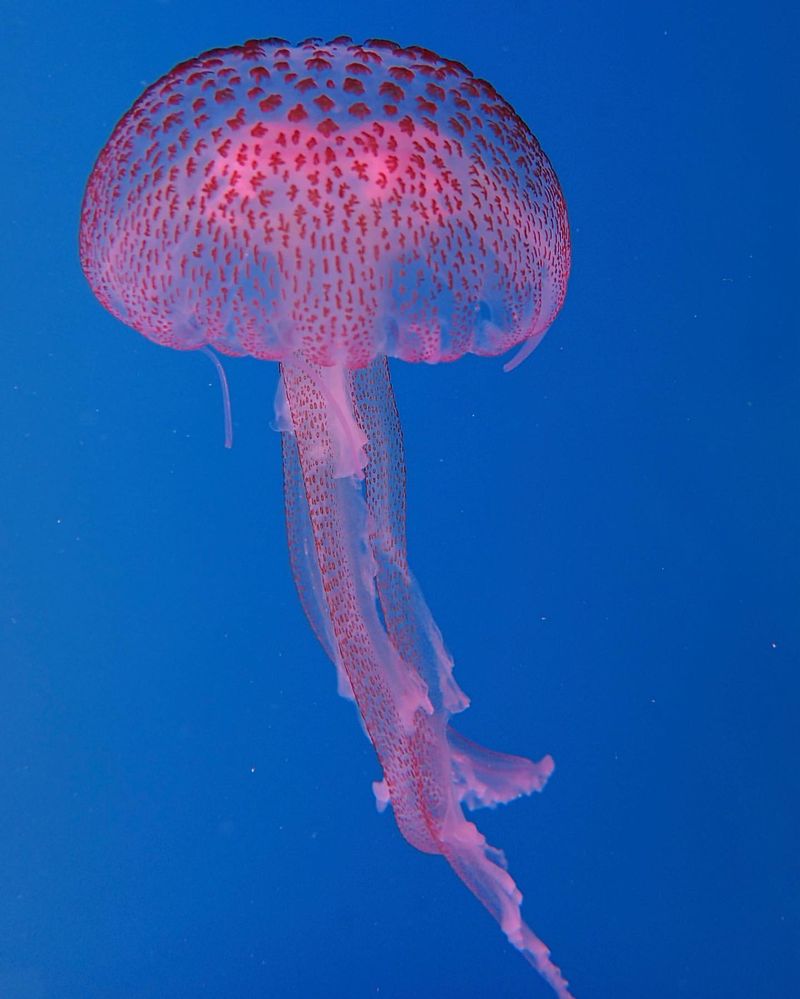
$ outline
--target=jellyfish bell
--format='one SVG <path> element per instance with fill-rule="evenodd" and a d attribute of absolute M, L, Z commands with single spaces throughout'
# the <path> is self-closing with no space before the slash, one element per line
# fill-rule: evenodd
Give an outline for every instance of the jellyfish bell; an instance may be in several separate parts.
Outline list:
<path fill-rule="evenodd" d="M 85 272 L 98 297 L 115 315 L 158 343 L 187 350 L 206 343 L 224 352 L 281 361 L 298 351 L 315 364 L 362 367 L 381 353 L 411 361 L 453 360 L 466 353 L 497 354 L 540 337 L 563 302 L 569 265 L 569 239 L 563 197 L 549 162 L 532 133 L 494 89 L 459 66 L 414 49 L 353 47 L 341 42 L 328 46 L 257 43 L 210 53 L 180 65 L 141 96 L 118 124 L 92 172 L 84 201 L 80 251 Z"/>
<path fill-rule="evenodd" d="M 405 539 L 405 475 L 402 437 L 386 357 L 430 363 L 455 360 L 466 353 L 497 355 L 521 344 L 515 363 L 538 343 L 564 301 L 571 258 L 565 202 L 554 171 L 534 135 L 491 85 L 429 50 L 374 39 L 361 45 L 343 37 L 327 43 L 313 38 L 294 46 L 275 38 L 206 53 L 181 64 L 145 91 L 118 123 L 89 177 L 81 214 L 81 265 L 97 298 L 111 313 L 158 344 L 185 350 L 206 348 L 280 362 L 276 418 L 282 441 L 285 507 L 292 572 L 308 620 L 338 672 L 340 693 L 353 699 L 384 774 L 374 789 L 380 810 L 390 804 L 404 838 L 421 851 L 442 855 L 561 998 L 570 997 L 566 982 L 520 914 L 521 897 L 501 855 L 466 818 L 461 807 L 493 806 L 542 788 L 554 766 L 549 756 L 536 763 L 475 745 L 452 729 L 449 718 L 470 703 L 454 680 L 452 659 L 407 563 Z"/>

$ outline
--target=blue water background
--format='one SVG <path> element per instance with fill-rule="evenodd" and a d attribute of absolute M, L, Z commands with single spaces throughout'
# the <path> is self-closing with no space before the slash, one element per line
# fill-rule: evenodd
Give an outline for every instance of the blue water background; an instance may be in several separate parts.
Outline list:
<path fill-rule="evenodd" d="M 93 299 L 78 267 L 76 237 L 82 186 L 114 123 L 146 85 L 187 56 L 256 36 L 384 36 L 437 49 L 491 80 L 534 130 L 557 168 L 569 206 L 575 249 L 565 310 L 534 355 L 510 376 L 493 360 L 392 368 L 408 447 L 410 558 L 456 660 L 457 678 L 474 702 L 459 727 L 488 746 L 557 761 L 545 793 L 477 818 L 491 842 L 503 847 L 525 898 L 524 911 L 583 999 L 740 999 L 800 995 L 798 968 L 798 387 L 797 12 L 794 4 L 477 2 L 223 4 L 200 2 L 5 3 L 2 19 L 3 240 L 0 405 L 0 998 L 5 999 L 540 998 L 550 994 L 442 860 L 414 852 L 372 800 L 378 765 L 298 607 L 285 551 L 278 435 L 269 429 L 277 369 L 268 363 L 229 361 L 236 440 L 225 452 L 219 391 L 209 360 L 156 347 L 110 318 Z"/>

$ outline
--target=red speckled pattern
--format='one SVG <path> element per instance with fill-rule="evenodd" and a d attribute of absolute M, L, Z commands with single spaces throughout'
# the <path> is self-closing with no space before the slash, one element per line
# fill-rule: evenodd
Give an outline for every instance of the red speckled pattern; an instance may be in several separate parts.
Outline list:
<path fill-rule="evenodd" d="M 381 353 L 413 361 L 453 360 L 467 352 L 496 355 L 523 341 L 538 341 L 563 303 L 569 268 L 569 235 L 564 202 L 556 176 L 534 136 L 505 100 L 461 65 L 423 49 L 374 39 L 361 45 L 343 38 L 324 43 L 315 38 L 295 45 L 274 38 L 212 51 L 183 63 L 145 91 L 117 125 L 97 161 L 85 192 L 80 231 L 81 264 L 97 298 L 119 319 L 160 344 L 186 350 L 208 344 L 227 354 L 283 360 L 298 352 L 313 363 L 361 368 Z"/>

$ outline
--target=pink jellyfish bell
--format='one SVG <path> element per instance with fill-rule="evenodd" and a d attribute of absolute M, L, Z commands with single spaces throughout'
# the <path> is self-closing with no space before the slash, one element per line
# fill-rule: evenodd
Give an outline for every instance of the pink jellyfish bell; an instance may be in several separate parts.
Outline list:
<path fill-rule="evenodd" d="M 212 51 L 181 64 L 144 92 L 115 128 L 88 181 L 81 217 L 81 263 L 97 299 L 117 318 L 159 344 L 187 351 L 209 346 L 225 354 L 279 361 L 281 377 L 277 406 L 282 435 L 287 527 L 293 572 L 305 613 L 338 672 L 340 693 L 354 699 L 384 774 L 374 787 L 379 810 L 390 804 L 403 836 L 424 853 L 440 853 L 562 999 L 570 994 L 546 947 L 520 918 L 521 894 L 507 871 L 502 852 L 490 846 L 461 809 L 495 805 L 542 788 L 554 765 L 549 755 L 538 763 L 482 748 L 455 732 L 448 719 L 469 705 L 452 676 L 452 661 L 406 560 L 404 447 L 386 357 L 429 362 L 452 361 L 467 353 L 497 355 L 521 344 L 512 366 L 534 349 L 562 306 L 571 259 L 565 202 L 553 169 L 532 133 L 495 89 L 460 65 L 422 48 L 338 38 L 330 42 L 269 39 Z"/>

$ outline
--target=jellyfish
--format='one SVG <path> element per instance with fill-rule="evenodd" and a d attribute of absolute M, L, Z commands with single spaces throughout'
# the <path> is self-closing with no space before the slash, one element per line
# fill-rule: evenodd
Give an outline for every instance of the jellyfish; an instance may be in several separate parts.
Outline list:
<path fill-rule="evenodd" d="M 544 944 L 521 918 L 521 897 L 501 850 L 491 846 L 463 810 L 496 805 L 541 789 L 554 768 L 551 756 L 536 762 L 481 747 L 458 733 L 449 720 L 470 703 L 454 679 L 452 660 L 406 559 L 403 439 L 387 359 L 432 363 L 454 361 L 468 353 L 493 357 L 520 346 L 508 369 L 533 351 L 563 304 L 570 263 L 570 239 L 564 199 L 553 168 L 531 131 L 493 87 L 463 66 L 423 48 L 374 39 L 359 45 L 341 36 L 327 43 L 315 37 L 293 45 L 277 37 L 210 51 L 180 64 L 147 89 L 118 123 L 96 161 L 85 191 L 80 224 L 80 262 L 96 298 L 114 316 L 161 346 L 277 361 L 280 373 L 274 411 L 281 434 L 287 532 L 291 566 L 303 609 L 322 647 L 336 667 L 339 693 L 354 701 L 383 773 L 373 787 L 379 811 L 390 805 L 401 834 L 417 850 L 442 856 L 561 999 L 569 999 L 568 985 Z"/>

